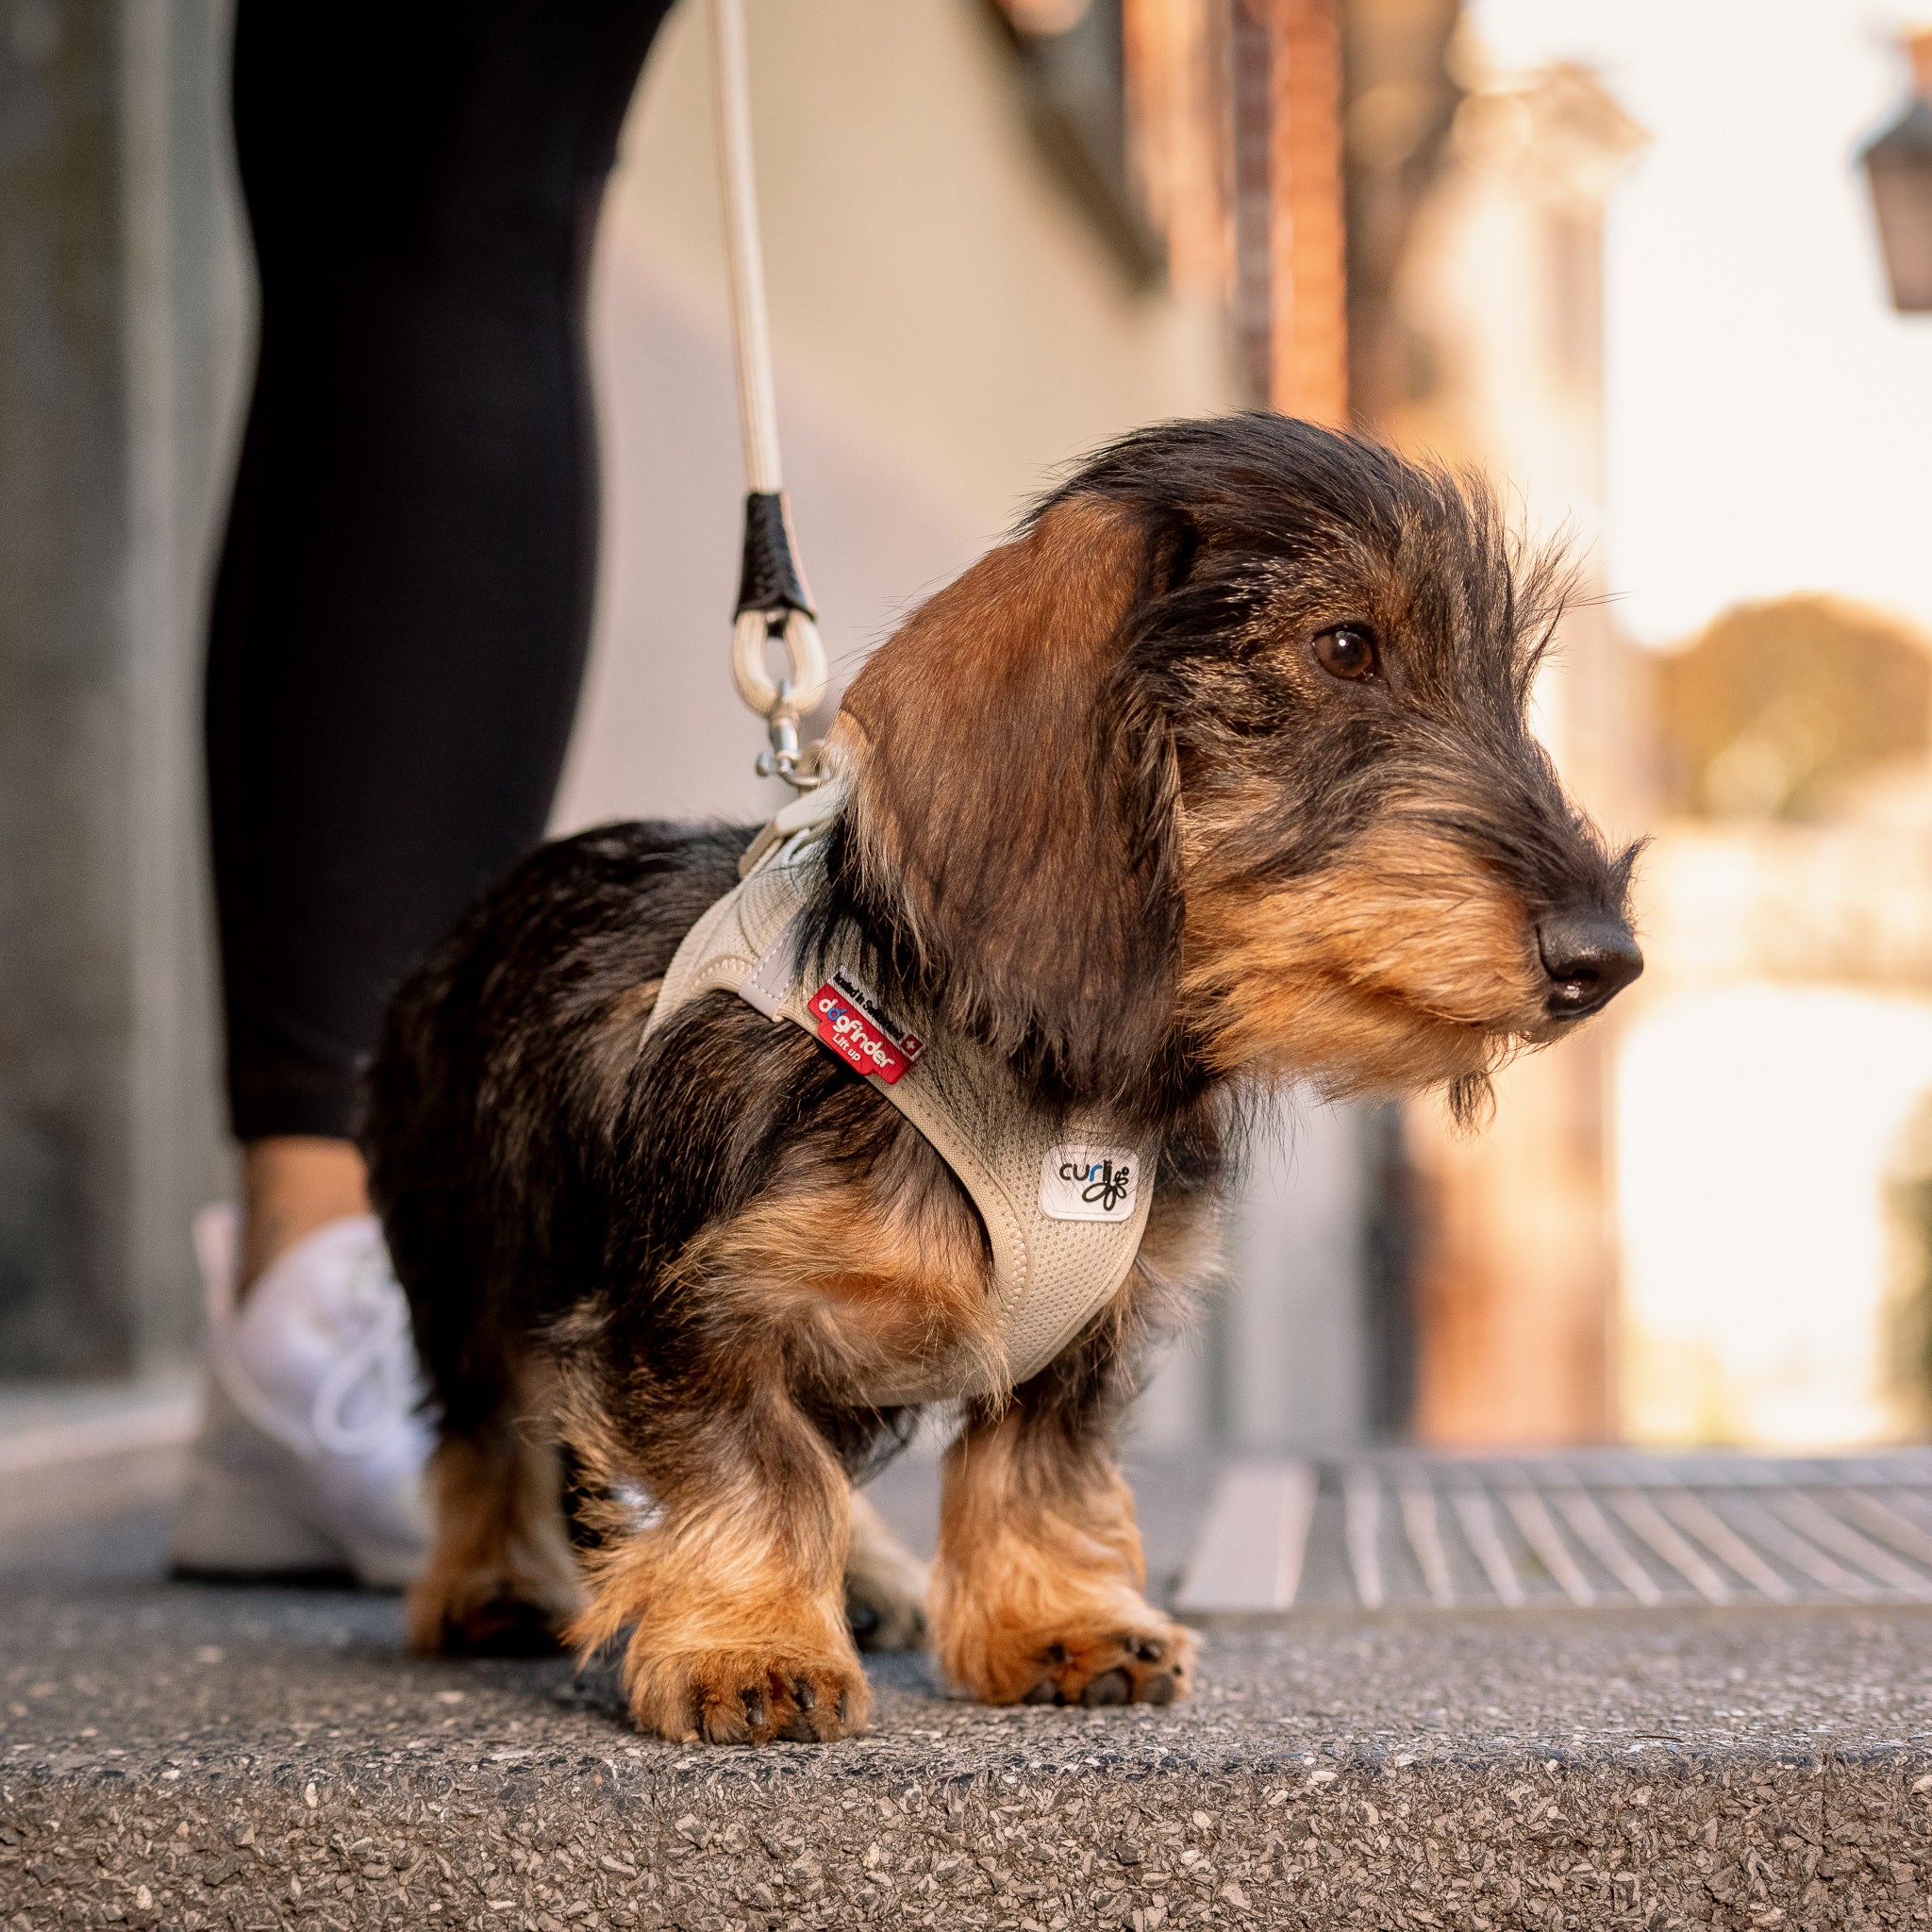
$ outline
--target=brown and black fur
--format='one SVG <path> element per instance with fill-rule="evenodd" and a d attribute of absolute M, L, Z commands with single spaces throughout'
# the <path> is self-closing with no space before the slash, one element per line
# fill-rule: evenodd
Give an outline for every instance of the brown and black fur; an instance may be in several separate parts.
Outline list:
<path fill-rule="evenodd" d="M 1142 1599 L 1139 1536 L 1109 1443 L 1145 1357 L 1211 1264 L 1211 1231 L 1245 1100 L 1262 1084 L 1302 1077 L 1331 1092 L 1442 1087 L 1473 1116 L 1503 1055 L 1556 1037 L 1615 987 L 1556 977 L 1548 937 L 1564 919 L 1621 936 L 1628 870 L 1567 800 L 1524 719 L 1530 683 L 1560 601 L 1551 566 L 1517 560 L 1482 491 L 1308 425 L 1258 413 L 1142 430 L 1101 454 L 1039 507 L 1016 536 L 921 608 L 859 673 L 830 738 L 853 791 L 833 837 L 817 933 L 856 932 L 881 997 L 988 1043 L 1051 1104 L 1100 1105 L 1162 1141 L 1150 1224 L 1126 1285 L 1061 1357 L 1006 1400 L 969 1402 L 945 1463 L 941 1547 L 926 1605 L 941 1662 L 960 1686 L 990 1701 L 1163 1702 L 1187 1688 L 1191 1640 Z M 847 1609 L 887 1641 L 918 1635 L 917 1574 L 853 1490 L 915 1419 L 864 1402 L 882 1371 L 987 1338 L 990 1249 L 964 1191 L 905 1118 L 808 1037 L 723 992 L 699 999 L 641 1047 L 658 980 L 692 920 L 730 886 L 750 829 L 633 824 L 588 833 L 538 851 L 480 905 L 395 1001 L 372 1076 L 368 1141 L 375 1189 L 441 1413 L 438 1549 L 410 1606 L 415 1641 L 427 1649 L 625 1640 L 625 1685 L 639 1723 L 675 1739 L 836 1738 L 863 1726 L 868 1704 Z M 567 1457 L 593 1540 L 574 1564 L 556 1499 Z M 1338 626 L 1374 637 L 1372 675 L 1333 675 Z"/>

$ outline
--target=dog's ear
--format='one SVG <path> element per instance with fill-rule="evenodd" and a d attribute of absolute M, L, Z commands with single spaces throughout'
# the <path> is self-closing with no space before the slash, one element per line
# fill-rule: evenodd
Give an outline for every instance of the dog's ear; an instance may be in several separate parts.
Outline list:
<path fill-rule="evenodd" d="M 1129 651 L 1165 550 L 1135 511 L 1103 498 L 1065 498 L 924 605 L 872 658 L 849 689 L 837 736 L 855 772 L 844 845 L 856 895 L 886 937 L 900 969 L 948 1021 L 1016 1058 L 1025 1072 L 1078 1100 L 1119 1096 L 1138 1082 L 1172 1022 L 1180 933 L 1174 750 L 1163 718 L 1136 677 Z"/>

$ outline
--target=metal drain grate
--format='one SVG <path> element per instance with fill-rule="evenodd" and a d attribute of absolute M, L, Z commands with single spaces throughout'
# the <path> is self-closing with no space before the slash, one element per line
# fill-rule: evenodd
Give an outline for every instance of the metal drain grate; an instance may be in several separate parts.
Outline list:
<path fill-rule="evenodd" d="M 1607 1450 L 1507 1458 L 1381 1453 L 1336 1460 L 1250 1462 L 1224 1471 L 1175 1603 L 1183 1615 L 1254 1615 L 1311 1608 L 1603 1607 L 1670 1605 L 1932 1603 L 1932 1450 L 1911 1449 L 1837 1458 L 1774 1458 L 1733 1453 L 1667 1455 Z"/>

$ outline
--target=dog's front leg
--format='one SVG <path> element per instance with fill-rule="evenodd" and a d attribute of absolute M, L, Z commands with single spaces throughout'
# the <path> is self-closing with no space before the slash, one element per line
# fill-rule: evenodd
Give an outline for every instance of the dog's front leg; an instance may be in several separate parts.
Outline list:
<path fill-rule="evenodd" d="M 1195 1639 L 1149 1605 L 1141 1594 L 1144 1573 L 1131 1494 L 1114 1463 L 1107 1437 L 1114 1402 L 1106 1375 L 1075 1353 L 1020 1389 L 1008 1407 L 975 1407 L 945 1457 L 940 1544 L 930 1602 L 939 1657 L 952 1680 L 985 1701 L 1095 1705 L 1170 1702 L 1189 1685 Z"/>
<path fill-rule="evenodd" d="M 570 1641 L 589 1653 L 628 1633 L 622 1677 L 637 1724 L 671 1740 L 727 1743 L 832 1740 L 864 1729 L 871 1696 L 845 1619 L 843 1577 L 850 1536 L 851 1490 L 843 1470 L 780 1388 L 767 1385 L 740 1401 L 712 1399 L 658 1411 L 647 1477 L 659 1512 L 646 1527 L 608 1541 L 589 1561 L 591 1604 L 570 1629 Z"/>

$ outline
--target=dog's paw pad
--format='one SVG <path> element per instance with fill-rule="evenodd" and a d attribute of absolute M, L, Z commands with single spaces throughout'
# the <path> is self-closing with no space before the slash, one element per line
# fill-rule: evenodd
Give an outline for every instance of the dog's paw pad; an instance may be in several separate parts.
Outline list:
<path fill-rule="evenodd" d="M 1123 1705 L 1134 1700 L 1134 1684 L 1124 1669 L 1116 1667 L 1091 1677 L 1081 1691 L 1081 1703 L 1088 1707 Z"/>

